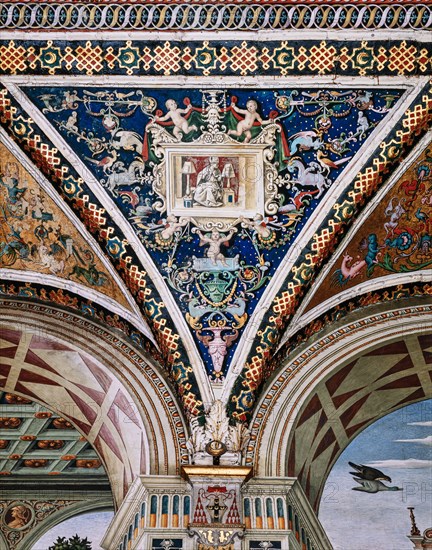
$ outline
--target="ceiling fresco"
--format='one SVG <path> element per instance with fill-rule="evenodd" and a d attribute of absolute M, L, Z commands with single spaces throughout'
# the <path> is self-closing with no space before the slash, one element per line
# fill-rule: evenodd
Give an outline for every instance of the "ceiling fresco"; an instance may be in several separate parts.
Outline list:
<path fill-rule="evenodd" d="M 81 36 L 67 44 L 45 33 L 31 40 L 16 39 L 2 41 L 0 119 L 5 132 L 22 149 L 88 229 L 123 280 L 158 343 L 159 360 L 167 372 L 187 413 L 200 416 L 216 395 L 221 395 L 230 416 L 247 423 L 264 383 L 277 364 L 272 359 L 281 338 L 309 288 L 365 205 L 426 131 L 430 120 L 432 99 L 426 76 L 430 66 L 429 43 L 399 33 L 389 42 L 383 33 L 371 40 L 338 41 L 331 37 L 303 40 L 256 40 L 249 34 L 228 42 L 203 35 L 185 44 L 174 35 L 135 40 L 115 39 L 83 40 Z M 289 85 L 274 84 L 274 76 L 290 76 Z M 26 26 L 13 15 L 7 26 Z M 211 87 L 213 74 L 222 77 L 217 87 Z M 236 85 L 232 77 L 244 77 L 244 85 Z M 393 10 L 384 24 L 389 26 Z"/>
<path fill-rule="evenodd" d="M 149 253 L 175 298 L 192 331 L 212 383 L 223 380 L 245 325 L 293 242 L 325 194 L 379 123 L 384 120 L 402 94 L 398 89 L 330 89 L 228 90 L 99 88 L 49 88 L 43 87 L 21 88 L 83 161 L 113 200 Z"/>
<path fill-rule="evenodd" d="M 0 267 L 15 270 L 28 270 L 51 275 L 86 286 L 109 296 L 126 308 L 131 308 L 122 291 L 118 286 L 97 255 L 98 254 L 79 232 L 75 226 L 47 194 L 2 143 L 0 143 L 0 210 L 1 214 L 0 225 L 2 236 L 0 251 Z"/>
<path fill-rule="evenodd" d="M 365 281 L 392 274 L 406 274 L 432 268 L 432 220 L 431 216 L 432 202 L 432 149 L 429 145 L 393 185 L 370 215 L 366 218 L 340 254 L 327 276 L 316 289 L 310 302 L 307 306 L 306 312 L 328 299 L 347 289 L 355 287 Z"/>

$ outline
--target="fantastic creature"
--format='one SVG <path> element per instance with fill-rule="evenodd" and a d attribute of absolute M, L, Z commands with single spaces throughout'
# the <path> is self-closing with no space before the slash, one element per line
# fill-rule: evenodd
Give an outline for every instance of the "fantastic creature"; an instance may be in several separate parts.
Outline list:
<path fill-rule="evenodd" d="M 419 240 L 418 250 L 417 255 L 420 259 L 425 260 L 430 258 L 432 254 L 432 236 L 427 234 L 426 235 L 422 235 Z"/>
<path fill-rule="evenodd" d="M 318 194 L 315 195 L 315 199 L 321 196 L 321 195 L 330 184 L 330 183 L 320 170 L 320 167 L 315 162 L 311 162 L 307 168 L 299 157 L 292 157 L 288 163 L 287 168 L 290 173 L 294 173 L 297 171 L 296 177 L 290 181 L 304 187 L 314 187 L 318 189 Z"/>
<path fill-rule="evenodd" d="M 392 482 L 391 478 L 379 470 L 375 468 L 365 465 L 359 465 L 352 462 L 347 462 L 351 467 L 357 471 L 355 472 L 350 472 L 350 474 L 358 478 L 369 481 L 378 480 Z"/>
<path fill-rule="evenodd" d="M 78 125 L 77 127 L 78 120 L 78 116 L 77 111 L 73 111 L 66 121 L 65 126 L 68 130 L 75 132 L 79 132 Z"/>
<path fill-rule="evenodd" d="M 394 248 L 403 251 L 408 250 L 411 246 L 413 242 L 413 236 L 409 231 L 404 231 L 392 239 L 389 238 L 385 240 L 385 245 L 390 248 Z"/>
<path fill-rule="evenodd" d="M 51 252 L 48 247 L 43 242 L 39 244 L 38 249 L 39 260 L 43 267 L 47 268 L 55 275 L 62 273 L 65 267 L 65 259 L 58 259 L 51 249 Z"/>
<path fill-rule="evenodd" d="M 299 132 L 293 135 L 289 138 L 290 146 L 290 154 L 293 155 L 299 151 L 307 151 L 312 149 L 316 150 L 320 149 L 324 146 L 324 142 L 320 138 L 319 134 L 314 130 L 306 131 Z"/>
<path fill-rule="evenodd" d="M 141 153 L 143 148 L 143 143 L 140 136 L 136 132 L 120 129 L 116 129 L 113 133 L 111 140 L 111 144 L 114 149 L 123 149 L 129 151 L 134 151 L 137 153 Z"/>
<path fill-rule="evenodd" d="M 357 95 L 352 99 L 354 100 L 347 100 L 350 102 L 355 105 L 358 109 L 362 110 L 366 110 L 371 107 L 373 106 L 373 95 L 372 91 L 365 91 L 363 95 Z"/>
<path fill-rule="evenodd" d="M 78 103 L 77 103 L 80 99 L 76 90 L 71 91 L 65 90 L 62 95 L 56 94 L 47 93 L 38 97 L 43 102 L 45 106 L 42 110 L 43 113 L 51 112 L 59 112 L 68 109 L 75 109 L 78 107 Z"/>
<path fill-rule="evenodd" d="M 30 249 L 29 245 L 21 236 L 20 231 L 12 228 L 12 232 L 8 236 L 8 242 L 0 242 L 0 259 L 1 265 L 6 266 L 11 266 L 19 259 L 23 260 L 27 259 L 30 253 Z"/>
<path fill-rule="evenodd" d="M 67 90 L 66 89 L 63 93 L 62 107 L 65 109 L 76 109 L 78 105 L 77 102 L 80 99 L 76 90 L 71 91 Z"/>
<path fill-rule="evenodd" d="M 313 197 L 317 195 L 319 191 L 316 189 L 312 191 L 297 192 L 299 190 L 295 189 L 296 195 L 288 198 L 288 203 L 278 208 L 278 213 L 284 214 L 296 212 L 300 213 L 303 208 L 309 204 Z"/>
<path fill-rule="evenodd" d="M 251 139 L 252 135 L 250 131 L 254 124 L 256 122 L 262 125 L 269 124 L 273 121 L 269 120 L 263 120 L 257 111 L 258 106 L 256 100 L 248 100 L 246 104 L 246 110 L 238 108 L 234 102 L 231 103 L 231 108 L 237 113 L 245 116 L 245 118 L 238 122 L 236 130 L 229 130 L 227 135 L 232 135 L 237 137 L 241 137 L 244 133 L 245 136 L 244 143 L 248 143 Z"/>
<path fill-rule="evenodd" d="M 70 276 L 74 275 L 78 278 L 82 278 L 86 280 L 90 284 L 93 286 L 103 286 L 107 280 L 103 273 L 103 272 L 97 270 L 96 266 L 94 264 L 90 264 L 87 268 L 77 265 L 74 266 L 72 272 L 68 275 Z"/>
<path fill-rule="evenodd" d="M 191 218 L 181 218 L 178 220 L 176 216 L 172 215 L 168 215 L 166 219 L 162 220 L 149 228 L 155 232 L 155 239 L 159 246 L 163 248 L 170 248 L 174 237 L 177 233 L 178 235 L 184 227 L 189 224 Z"/>
<path fill-rule="evenodd" d="M 418 220 L 422 222 L 426 222 L 429 218 L 429 216 L 425 213 L 421 211 L 421 207 L 419 207 L 415 213 L 415 216 Z"/>
<path fill-rule="evenodd" d="M 141 159 L 137 159 L 132 161 L 127 168 L 124 166 L 123 162 L 118 162 L 112 166 L 112 170 L 110 174 L 108 174 L 106 179 L 101 179 L 102 185 L 115 195 L 118 193 L 117 188 L 121 186 L 125 186 L 132 185 L 139 182 L 144 172 L 144 164 Z"/>
<path fill-rule="evenodd" d="M 416 200 L 417 196 L 425 191 L 425 185 L 423 181 L 427 176 L 431 172 L 427 166 L 419 166 L 417 170 L 417 179 L 403 181 L 400 186 L 400 190 L 404 191 L 405 195 L 409 198 L 406 203 L 406 208 L 409 209 L 413 204 Z"/>
<path fill-rule="evenodd" d="M 366 265 L 366 262 L 363 260 L 357 260 L 353 263 L 351 263 L 354 258 L 347 253 L 345 253 L 342 262 L 340 271 L 342 275 L 344 280 L 348 280 L 353 279 L 359 275 Z"/>
<path fill-rule="evenodd" d="M 421 202 L 424 206 L 425 205 L 429 207 L 432 207 L 432 192 L 430 192 L 428 193 L 422 197 Z"/>
<path fill-rule="evenodd" d="M 317 153 L 317 160 L 322 169 L 322 173 L 326 172 L 327 177 L 332 169 L 339 169 L 341 164 L 348 162 L 352 158 L 351 156 L 340 159 L 334 161 L 324 155 L 323 151 L 319 150 Z"/>
<path fill-rule="evenodd" d="M 166 121 L 171 120 L 174 125 L 173 134 L 180 142 L 183 135 L 197 130 L 197 127 L 194 125 L 189 126 L 188 121 L 182 115 L 186 114 L 192 109 L 192 105 L 190 104 L 184 109 L 179 109 L 176 101 L 172 99 L 168 99 L 165 104 L 168 111 L 163 117 L 158 116 L 154 117 L 156 122 L 162 122 Z"/>
<path fill-rule="evenodd" d="M 52 112 L 58 112 L 64 109 L 61 99 L 57 95 L 53 94 L 47 94 L 49 93 L 39 96 L 39 99 L 43 102 L 45 106 L 42 110 L 43 113 Z"/>
<path fill-rule="evenodd" d="M 366 132 L 370 126 L 370 124 L 367 118 L 363 112 L 359 110 L 358 115 L 358 116 L 356 132 L 358 136 L 358 139 L 363 139 L 364 135 L 365 136 Z"/>
<path fill-rule="evenodd" d="M 104 172 L 107 176 L 108 172 L 112 172 L 112 167 L 116 161 L 118 156 L 117 151 L 113 150 L 110 155 L 108 155 L 98 160 L 87 157 L 85 157 L 87 161 L 88 161 L 94 164 L 99 168 L 102 168 Z"/>
<path fill-rule="evenodd" d="M 392 197 L 389 202 L 387 207 L 384 213 L 386 217 L 390 217 L 390 220 L 384 224 L 384 228 L 387 234 L 393 234 L 397 226 L 402 215 L 406 213 L 406 211 L 402 205 L 406 200 L 401 198 L 397 204 L 393 204 L 395 197 Z"/>
<path fill-rule="evenodd" d="M 237 339 L 239 333 L 236 329 L 233 334 L 226 334 L 222 336 L 222 332 L 226 331 L 226 327 L 213 327 L 208 329 L 213 334 L 209 335 L 202 335 L 200 330 L 197 330 L 196 335 L 198 339 L 206 346 L 211 357 L 214 371 L 217 378 L 222 378 L 221 375 L 224 359 L 227 353 L 227 348 L 231 346 L 233 342 Z"/>
<path fill-rule="evenodd" d="M 19 176 L 18 165 L 14 162 L 7 162 L 4 175 L 0 173 L 0 185 L 3 185 L 7 191 L 9 204 L 12 205 L 16 204 L 21 198 L 24 194 L 27 188 L 28 187 L 19 188 Z"/>
<path fill-rule="evenodd" d="M 343 256 L 341 267 L 333 273 L 332 280 L 332 284 L 337 284 L 342 285 L 358 276 L 364 268 L 371 269 L 377 262 L 377 258 L 380 248 L 376 234 L 370 234 L 367 238 L 363 239 L 360 245 L 360 249 L 368 251 L 363 259 L 358 259 L 352 264 L 353 257 L 346 252 Z"/>
<path fill-rule="evenodd" d="M 143 200 L 141 196 L 139 198 L 139 202 L 134 211 L 133 214 L 138 217 L 145 217 L 149 216 L 154 212 L 151 201 L 148 197 L 144 199 Z"/>
<path fill-rule="evenodd" d="M 273 222 L 277 222 L 277 217 L 268 217 L 264 218 L 261 214 L 256 214 L 252 220 L 247 219 L 242 216 L 239 218 L 242 222 L 242 227 L 249 228 L 253 229 L 259 239 L 264 240 L 270 240 L 274 233 L 273 229 L 271 229 L 270 224 Z"/>

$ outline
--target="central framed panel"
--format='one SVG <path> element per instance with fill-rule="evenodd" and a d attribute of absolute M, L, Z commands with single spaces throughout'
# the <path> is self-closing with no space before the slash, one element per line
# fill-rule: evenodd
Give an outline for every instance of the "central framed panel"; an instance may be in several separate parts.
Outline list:
<path fill-rule="evenodd" d="M 165 147 L 166 169 L 167 213 L 179 216 L 186 216 L 220 218 L 236 218 L 240 216 L 251 217 L 257 213 L 264 214 L 264 180 L 263 147 L 250 145 L 246 147 L 228 146 L 221 147 L 192 145 L 187 146 Z"/>

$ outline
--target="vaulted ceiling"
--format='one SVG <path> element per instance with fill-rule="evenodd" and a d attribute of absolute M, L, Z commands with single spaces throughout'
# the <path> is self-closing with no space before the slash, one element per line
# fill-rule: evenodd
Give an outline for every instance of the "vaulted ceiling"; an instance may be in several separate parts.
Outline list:
<path fill-rule="evenodd" d="M 185 411 L 198 416 L 215 397 L 223 398 L 232 417 L 248 422 L 265 382 L 294 347 L 347 310 L 401 296 L 428 296 L 432 253 L 431 211 L 432 159 L 429 130 L 432 116 L 431 41 L 420 31 L 414 40 L 405 28 L 374 35 L 318 34 L 313 37 L 295 35 L 290 41 L 247 33 L 242 37 L 207 35 L 182 40 L 171 34 L 128 40 L 122 35 L 84 36 L 70 32 L 68 43 L 49 31 L 25 37 L 19 31 L 40 26 L 42 6 L 32 5 L 33 23 L 12 2 L 0 12 L 8 27 L 0 46 L 0 151 L 1 295 L 55 304 L 114 327 L 151 355 L 170 378 Z M 420 28 L 428 13 L 420 7 L 409 14 Z M 135 23 L 126 17 L 121 25 L 126 29 Z M 98 29 L 112 24 L 101 17 Z M 397 17 L 391 8 L 386 17 Z M 226 4 L 220 12 L 235 8 Z"/>

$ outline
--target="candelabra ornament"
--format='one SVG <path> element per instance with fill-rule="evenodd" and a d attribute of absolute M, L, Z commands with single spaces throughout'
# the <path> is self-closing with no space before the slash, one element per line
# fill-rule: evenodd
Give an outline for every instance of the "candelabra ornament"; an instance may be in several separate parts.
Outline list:
<path fill-rule="evenodd" d="M 204 117 L 208 125 L 208 130 L 211 134 L 206 137 L 206 141 L 211 142 L 223 142 L 223 138 L 219 134 L 226 131 L 226 127 L 224 126 L 220 127 L 220 123 L 222 118 L 222 113 L 226 112 L 226 90 L 201 90 L 202 94 L 202 108 Z"/>
<path fill-rule="evenodd" d="M 190 176 L 196 173 L 196 169 L 194 163 L 191 161 L 186 161 L 183 165 L 181 171 L 182 174 L 186 175 L 186 191 L 183 197 L 184 206 L 187 208 L 192 208 L 192 198 L 190 180 Z"/>
<path fill-rule="evenodd" d="M 223 168 L 222 173 L 222 177 L 226 179 L 227 181 L 227 188 L 231 188 L 231 179 L 235 177 L 235 172 L 232 163 L 226 163 Z"/>
<path fill-rule="evenodd" d="M 420 530 L 419 529 L 416 523 L 414 512 L 415 507 L 408 507 L 409 513 L 410 513 L 411 527 L 411 531 L 410 535 L 413 536 L 421 536 Z"/>
<path fill-rule="evenodd" d="M 231 181 L 236 175 L 234 168 L 231 162 L 227 162 L 223 167 L 222 174 L 222 178 L 226 179 L 226 185 L 224 188 L 224 204 L 228 206 L 234 204 L 235 200 L 235 195 L 234 190 L 231 185 Z"/>
<path fill-rule="evenodd" d="M 223 443 L 217 440 L 213 440 L 205 446 L 205 451 L 213 457 L 213 465 L 220 465 L 220 457 L 227 452 L 227 446 Z"/>
<path fill-rule="evenodd" d="M 192 521 L 188 525 L 188 534 L 196 539 L 199 544 L 216 549 L 232 544 L 235 538 L 243 538 L 246 527 L 242 520 L 241 485 L 252 476 L 252 468 L 241 466 L 241 451 L 233 452 L 233 449 L 242 449 L 249 439 L 249 433 L 239 425 L 229 426 L 224 405 L 217 400 L 206 415 L 206 426 L 199 426 L 194 423 L 192 427 L 193 433 L 188 445 L 192 464 L 182 468 L 183 475 L 192 487 Z"/>

